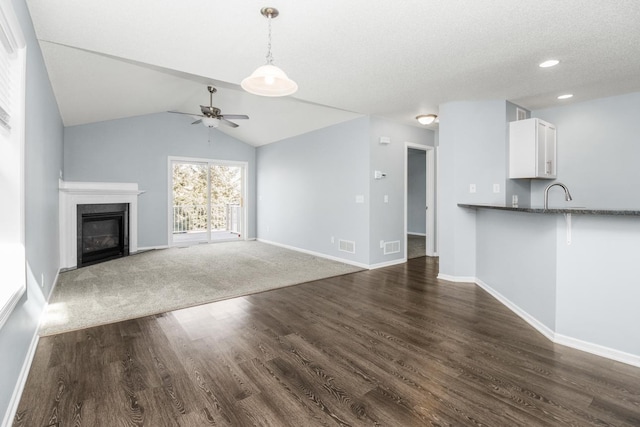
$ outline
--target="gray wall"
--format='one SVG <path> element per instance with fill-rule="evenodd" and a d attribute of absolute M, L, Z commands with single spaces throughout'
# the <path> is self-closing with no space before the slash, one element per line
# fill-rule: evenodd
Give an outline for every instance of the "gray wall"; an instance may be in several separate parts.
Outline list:
<path fill-rule="evenodd" d="M 371 209 L 370 218 L 370 261 L 371 265 L 402 259 L 405 254 L 404 241 L 404 213 L 405 181 L 404 172 L 406 152 L 405 147 L 406 142 L 430 146 L 434 146 L 434 131 L 411 126 L 402 125 L 382 118 L 372 117 L 370 131 L 370 145 L 371 167 L 368 176 L 371 187 L 370 205 Z M 380 247 L 380 240 L 386 241 L 400 241 L 401 247 L 401 253 L 385 255 Z M 388 174 L 386 178 L 379 180 L 374 180 L 374 170 L 379 170 Z M 379 140 L 382 135 L 391 138 L 391 144 L 380 144 Z M 384 195 L 389 195 L 389 203 L 384 202 Z"/>
<path fill-rule="evenodd" d="M 506 183 L 506 102 L 502 100 L 488 101 L 453 102 L 440 105 L 438 186 L 438 238 L 440 261 L 440 275 L 461 278 L 474 278 L 476 271 L 475 211 L 458 208 L 457 203 L 504 204 L 505 199 L 504 190 Z M 493 193 L 493 184 L 500 184 L 500 193 Z M 469 193 L 470 184 L 476 184 L 476 193 Z"/>
<path fill-rule="evenodd" d="M 506 120 L 507 124 L 505 127 L 505 162 L 506 172 L 505 195 L 505 204 L 511 206 L 512 204 L 512 195 L 518 195 L 518 207 L 531 207 L 531 179 L 508 179 L 509 151 L 509 122 L 516 121 L 517 117 L 517 108 L 523 109 L 526 113 L 528 119 L 531 113 L 527 110 L 510 102 L 506 102 Z"/>
<path fill-rule="evenodd" d="M 409 149 L 409 153 L 407 161 L 408 170 L 407 191 L 408 195 L 407 204 L 407 227 L 408 233 L 426 234 L 426 152 L 421 150 Z"/>
<path fill-rule="evenodd" d="M 570 204 L 576 206 L 628 209 L 640 209 L 640 193 L 629 188 L 634 183 L 640 182 L 640 168 L 638 162 L 640 154 L 640 92 L 625 95 L 594 100 L 566 106 L 533 111 L 531 115 L 557 125 L 558 162 L 557 181 L 562 182 L 568 186 L 574 199 Z M 532 182 L 532 203 L 542 205 L 544 187 L 551 182 L 544 180 Z M 566 204 L 561 189 L 553 189 L 550 194 L 550 206 L 562 206 Z"/>
<path fill-rule="evenodd" d="M 13 4 L 27 43 L 26 105 L 27 113 L 26 120 L 25 171 L 26 181 L 25 192 L 26 216 L 25 220 L 27 269 L 27 292 L 0 331 L 0 413 L 6 413 L 23 365 L 27 357 L 30 344 L 37 331 L 39 319 L 45 304 L 45 295 L 49 295 L 58 270 L 59 251 L 58 246 L 58 178 L 62 162 L 63 126 L 53 94 L 25 2 L 21 0 L 13 0 Z"/>
<path fill-rule="evenodd" d="M 258 237 L 264 240 L 354 261 L 368 265 L 369 195 L 369 117 L 363 117 L 257 148 L 258 192 Z M 356 254 L 338 251 L 338 239 L 355 241 Z M 355 203 L 356 194 L 364 196 L 364 203 Z M 334 243 L 330 242 L 333 235 Z"/>
<path fill-rule="evenodd" d="M 404 125 L 375 117 L 364 117 L 258 148 L 258 236 L 262 239 L 369 265 L 403 259 L 404 248 L 397 254 L 384 255 L 379 240 L 404 242 L 404 181 L 405 141 L 433 146 L 434 135 L 432 131 Z M 338 251 L 338 239 L 356 241 L 356 255 Z M 374 180 L 374 169 L 387 173 L 386 179 Z M 380 136 L 391 137 L 391 144 L 379 144 Z M 364 203 L 355 203 L 356 194 L 364 196 Z M 383 202 L 386 194 L 390 202 Z M 331 243 L 332 235 L 336 240 Z"/>
<path fill-rule="evenodd" d="M 638 265 L 640 265 L 640 252 L 637 245 L 640 240 L 640 218 L 604 217 L 573 215 L 572 223 L 572 243 L 568 246 L 564 240 L 565 230 L 564 219 L 559 217 L 557 292 L 557 333 L 587 342 L 635 355 L 640 361 L 640 342 L 638 330 L 640 323 L 640 311 L 637 306 L 640 299 L 640 286 L 638 286 Z"/>
<path fill-rule="evenodd" d="M 139 217 L 138 225 L 139 229 L 138 242 L 139 247 L 150 247 L 168 245 L 168 156 L 177 156 L 248 162 L 248 238 L 256 237 L 255 178 L 255 148 L 217 130 L 210 130 L 201 125 L 190 125 L 188 118 L 175 114 L 159 113 L 155 114 L 65 128 L 64 145 L 64 180 L 69 181 L 106 182 L 133 182 L 139 184 L 139 189 L 146 192 L 139 197 L 138 213 Z"/>
<path fill-rule="evenodd" d="M 556 325 L 556 262 L 557 258 L 556 243 L 557 216 L 506 212 L 480 209 L 477 213 L 477 268 L 476 277 L 553 331 Z"/>

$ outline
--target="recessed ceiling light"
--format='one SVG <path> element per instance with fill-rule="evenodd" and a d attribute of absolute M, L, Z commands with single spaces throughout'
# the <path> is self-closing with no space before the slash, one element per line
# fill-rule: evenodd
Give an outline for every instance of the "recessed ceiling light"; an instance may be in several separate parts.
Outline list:
<path fill-rule="evenodd" d="M 539 64 L 539 67 L 544 68 L 552 67 L 559 64 L 560 61 L 558 60 L 552 59 L 543 62 Z"/>
<path fill-rule="evenodd" d="M 561 100 L 568 99 L 574 96 L 572 95 L 574 94 L 565 94 L 558 96 L 557 99 Z"/>

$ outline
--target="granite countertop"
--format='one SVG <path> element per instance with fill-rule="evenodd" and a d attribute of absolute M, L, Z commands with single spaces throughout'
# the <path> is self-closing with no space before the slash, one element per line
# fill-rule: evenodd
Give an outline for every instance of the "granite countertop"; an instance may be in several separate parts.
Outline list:
<path fill-rule="evenodd" d="M 585 215 L 602 215 L 625 216 L 640 216 L 640 210 L 629 210 L 607 209 L 595 209 L 579 207 L 569 208 L 552 208 L 546 209 L 539 207 L 515 207 L 503 205 L 464 204 L 459 202 L 458 207 L 477 209 L 492 209 L 509 211 L 530 213 L 551 214 L 565 214 L 567 213 Z"/>

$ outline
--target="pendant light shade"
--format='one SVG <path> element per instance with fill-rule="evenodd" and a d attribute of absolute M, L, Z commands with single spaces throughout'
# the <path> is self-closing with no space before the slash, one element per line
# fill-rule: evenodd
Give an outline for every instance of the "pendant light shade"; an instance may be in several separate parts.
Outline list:
<path fill-rule="evenodd" d="M 279 68 L 271 64 L 267 64 L 259 67 L 248 77 L 241 81 L 241 87 L 246 91 L 253 94 L 272 97 L 285 96 L 295 93 L 299 86 L 292 80 Z"/>
<path fill-rule="evenodd" d="M 268 39 L 268 48 L 266 58 L 267 64 L 259 67 L 248 77 L 242 80 L 241 87 L 246 91 L 250 93 L 262 96 L 275 97 L 291 95 L 297 91 L 298 86 L 293 80 L 289 79 L 285 72 L 273 64 L 273 57 L 271 51 L 271 20 L 279 15 L 279 11 L 275 8 L 271 7 L 262 7 L 261 14 L 268 19 L 269 24 Z"/>

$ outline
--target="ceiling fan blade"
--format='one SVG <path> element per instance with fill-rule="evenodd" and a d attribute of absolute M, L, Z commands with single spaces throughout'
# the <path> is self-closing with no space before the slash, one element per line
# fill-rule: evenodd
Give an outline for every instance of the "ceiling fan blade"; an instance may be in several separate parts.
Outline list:
<path fill-rule="evenodd" d="M 191 123 L 192 125 L 194 124 L 198 124 L 202 122 L 202 119 L 198 119 L 200 120 L 197 120 Z"/>
<path fill-rule="evenodd" d="M 175 111 L 168 111 L 168 113 L 180 114 L 194 116 L 199 116 L 201 115 L 190 113 L 181 112 Z"/>
<path fill-rule="evenodd" d="M 224 114 L 223 114 L 220 117 L 228 119 L 249 119 L 249 116 L 245 115 Z"/>
<path fill-rule="evenodd" d="M 239 125 L 228 120 L 221 116 L 220 117 L 220 121 L 225 124 L 233 128 L 235 128 L 239 127 Z"/>

